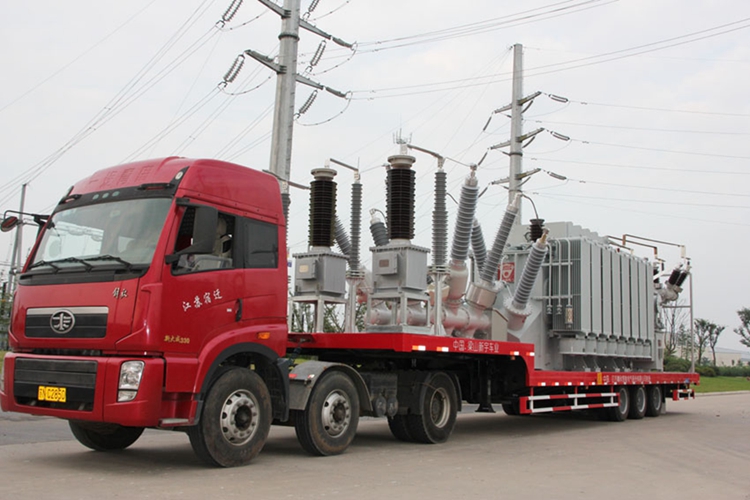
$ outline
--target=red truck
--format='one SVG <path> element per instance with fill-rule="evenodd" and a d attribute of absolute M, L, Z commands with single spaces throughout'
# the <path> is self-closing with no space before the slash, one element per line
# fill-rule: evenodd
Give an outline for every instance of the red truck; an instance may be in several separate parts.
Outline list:
<path fill-rule="evenodd" d="M 527 239 L 498 249 L 512 269 L 536 268 L 524 305 L 498 289 L 491 279 L 465 290 L 468 279 L 457 257 L 429 268 L 434 285 L 428 290 L 426 250 L 409 243 L 410 223 L 413 227 L 413 172 L 400 154 L 389 168 L 389 202 L 405 189 L 412 213 L 399 220 L 398 203 L 388 208 L 390 238 L 373 247 L 374 282 L 368 284 L 361 269 L 344 270 L 348 257 L 329 249 L 335 210 L 329 204 L 333 173 L 318 171 L 313 186 L 311 221 L 324 226 L 323 237 L 313 235 L 309 252 L 296 257 L 293 304 L 312 304 L 318 314 L 328 306 L 355 302 L 344 295 L 345 282 L 366 312 L 363 326 L 346 333 L 290 332 L 286 223 L 277 179 L 271 175 L 229 163 L 171 157 L 103 169 L 72 186 L 43 227 L 20 277 L 14 299 L 0 395 L 3 410 L 63 418 L 82 445 L 101 451 L 127 448 L 148 428 L 185 430 L 198 457 L 211 464 L 228 467 L 245 464 L 260 452 L 272 424 L 294 425 L 302 447 L 313 455 L 341 454 L 352 443 L 360 415 L 386 417 L 393 435 L 401 440 L 436 444 L 448 440 L 463 402 L 479 404 L 480 411 L 492 411 L 493 403 L 516 415 L 588 408 L 613 421 L 661 414 L 666 397 L 687 398 L 698 375 L 661 372 L 663 338 L 655 331 L 654 298 L 658 296 L 644 263 L 623 260 L 590 235 L 553 234 L 571 230 L 566 224 L 534 241 Z M 578 291 L 573 253 L 597 248 L 596 269 L 633 269 L 632 280 L 589 280 L 589 290 Z M 610 313 L 592 314 L 591 303 L 604 304 Z M 611 292 L 622 285 L 639 299 L 625 300 L 626 292 Z M 586 293 L 594 297 L 587 306 L 580 304 Z"/>

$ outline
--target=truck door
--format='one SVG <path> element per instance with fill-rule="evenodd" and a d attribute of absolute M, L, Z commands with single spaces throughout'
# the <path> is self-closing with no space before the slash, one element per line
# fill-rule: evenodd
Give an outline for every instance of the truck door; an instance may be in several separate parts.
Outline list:
<path fill-rule="evenodd" d="M 279 232 L 276 224 L 219 211 L 213 252 L 209 254 L 183 254 L 163 275 L 163 308 L 165 318 L 163 340 L 167 351 L 195 352 L 214 336 L 229 332 L 239 334 L 235 342 L 249 341 L 241 337 L 254 338 L 254 330 L 286 325 L 286 269 L 279 265 Z M 178 231 L 174 251 L 178 252 L 190 245 L 195 207 L 187 207 Z M 273 346 L 274 350 L 283 351 L 283 347 Z"/>

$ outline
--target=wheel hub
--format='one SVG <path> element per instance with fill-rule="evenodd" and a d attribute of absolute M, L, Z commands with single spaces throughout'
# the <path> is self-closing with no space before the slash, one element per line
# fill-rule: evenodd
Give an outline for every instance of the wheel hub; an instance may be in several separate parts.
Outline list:
<path fill-rule="evenodd" d="M 258 427 L 258 404 L 253 395 L 249 391 L 243 390 L 239 390 L 230 395 L 225 401 L 222 410 L 220 421 L 223 436 L 229 443 L 239 446 L 246 444 L 252 438 Z"/>
<path fill-rule="evenodd" d="M 323 427 L 330 436 L 337 437 L 344 433 L 350 424 L 351 420 L 351 406 L 349 400 L 343 392 L 338 391 L 334 391 L 329 394 L 324 403 L 322 408 L 321 417 Z"/>
<path fill-rule="evenodd" d="M 431 397 L 429 409 L 431 420 L 436 427 L 441 428 L 446 425 L 450 417 L 450 410 L 448 402 L 448 395 L 445 389 L 441 387 L 436 390 Z"/>

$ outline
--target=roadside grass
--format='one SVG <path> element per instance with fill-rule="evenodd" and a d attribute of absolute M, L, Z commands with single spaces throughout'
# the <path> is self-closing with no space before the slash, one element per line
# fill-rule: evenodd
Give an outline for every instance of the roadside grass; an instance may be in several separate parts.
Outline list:
<path fill-rule="evenodd" d="M 1 351 L 0 349 L 0 371 L 2 371 L 4 358 L 6 353 L 6 351 Z"/>
<path fill-rule="evenodd" d="M 750 390 L 750 379 L 743 377 L 732 377 L 718 376 L 716 377 L 701 377 L 700 381 L 700 385 L 694 387 L 696 393 L 726 392 L 731 391 L 735 391 Z"/>

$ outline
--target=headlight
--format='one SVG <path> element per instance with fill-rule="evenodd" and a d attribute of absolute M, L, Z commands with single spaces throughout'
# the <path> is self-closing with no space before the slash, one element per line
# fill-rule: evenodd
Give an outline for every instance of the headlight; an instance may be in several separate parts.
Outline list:
<path fill-rule="evenodd" d="M 143 361 L 127 361 L 122 363 L 120 371 L 118 390 L 118 396 L 117 401 L 120 402 L 130 401 L 134 399 L 139 388 L 145 364 Z"/>

